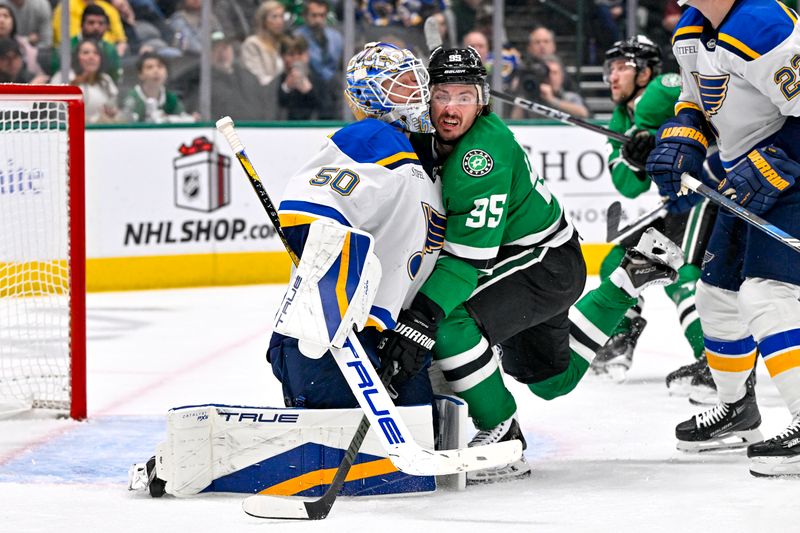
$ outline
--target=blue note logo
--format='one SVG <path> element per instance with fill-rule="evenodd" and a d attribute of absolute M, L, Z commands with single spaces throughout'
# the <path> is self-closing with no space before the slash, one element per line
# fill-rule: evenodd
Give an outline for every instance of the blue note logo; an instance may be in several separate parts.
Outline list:
<path fill-rule="evenodd" d="M 446 226 L 446 215 L 441 214 L 428 204 L 423 202 L 421 205 L 426 219 L 426 236 L 424 245 L 422 250 L 414 253 L 409 259 L 407 263 L 407 269 L 409 277 L 413 280 L 419 272 L 425 254 L 433 253 L 442 249 L 444 242 Z"/>
<path fill-rule="evenodd" d="M 709 117 L 716 114 L 724 103 L 727 93 L 730 78 L 730 74 L 722 75 L 704 75 L 697 72 L 692 72 L 698 87 L 705 114 Z"/>

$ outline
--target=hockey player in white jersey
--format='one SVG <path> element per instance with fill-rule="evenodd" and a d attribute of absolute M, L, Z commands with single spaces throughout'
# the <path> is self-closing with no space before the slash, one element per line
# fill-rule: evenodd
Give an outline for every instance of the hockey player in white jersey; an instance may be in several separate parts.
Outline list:
<path fill-rule="evenodd" d="M 335 339 L 359 328 L 358 338 L 374 367 L 389 369 L 395 405 L 406 406 L 404 412 L 421 436 L 432 435 L 432 388 L 425 368 L 431 358 L 427 350 L 394 361 L 376 354 L 382 330 L 394 327 L 401 308 L 411 300 L 432 269 L 444 241 L 445 219 L 440 186 L 424 171 L 406 133 L 430 131 L 428 75 L 421 62 L 408 51 L 387 43 L 370 43 L 350 60 L 346 74 L 346 96 L 357 121 L 330 135 L 319 152 L 289 180 L 278 209 L 282 230 L 292 250 L 301 260 L 275 318 L 275 330 L 266 355 L 283 390 L 285 409 L 215 405 L 182 407 L 169 411 L 168 439 L 159 445 L 155 458 L 131 468 L 130 489 L 148 489 L 153 497 L 168 494 L 183 496 L 212 491 L 256 493 L 265 489 L 277 494 L 295 494 L 297 481 L 331 467 L 326 458 L 336 446 L 343 422 L 359 405 L 328 347 L 341 345 L 334 342 L 314 342 L 308 339 Z M 365 477 L 342 489 L 347 494 L 425 492 L 434 486 L 431 476 L 407 476 L 382 466 L 374 451 L 362 451 L 371 468 Z M 302 487 L 319 488 L 303 481 Z"/>
<path fill-rule="evenodd" d="M 311 221 L 322 219 L 368 232 L 374 239 L 375 253 L 380 261 L 382 276 L 365 328 L 358 335 L 375 366 L 395 365 L 398 371 L 391 382 L 399 395 L 395 400 L 398 405 L 431 403 L 432 394 L 427 372 L 420 372 L 430 355 L 422 351 L 402 361 L 380 361 L 375 349 L 382 330 L 393 328 L 401 308 L 411 300 L 432 269 L 443 243 L 445 220 L 439 184 L 426 174 L 405 133 L 430 131 L 428 75 L 421 62 L 408 51 L 385 43 L 370 43 L 348 63 L 346 75 L 346 96 L 357 121 L 331 135 L 320 152 L 291 178 L 278 207 L 281 225 L 292 249 L 302 258 Z M 286 407 L 329 408 L 357 407 L 357 403 L 330 353 L 317 360 L 308 359 L 319 355 L 295 338 L 275 333 L 271 339 L 268 355 L 274 374 L 282 382 Z"/>
<path fill-rule="evenodd" d="M 682 70 L 682 91 L 674 117 L 658 131 L 656 147 L 647 160 L 647 172 L 658 185 L 661 193 L 676 199 L 680 190 L 680 176 L 684 172 L 699 176 L 709 139 L 715 135 L 727 176 L 718 190 L 733 197 L 739 204 L 794 235 L 800 235 L 800 189 L 794 184 L 800 173 L 800 46 L 798 14 L 775 0 L 691 0 L 673 35 L 673 50 Z M 800 259 L 800 255 L 721 210 L 704 257 L 703 278 L 697 285 L 696 304 L 703 328 L 708 362 L 718 389 L 719 405 L 676 426 L 680 450 L 703 450 L 746 446 L 753 475 L 800 474 Z M 794 419 L 783 432 L 763 442 L 759 428 L 761 421 L 753 387 L 746 383 L 758 352 Z"/>

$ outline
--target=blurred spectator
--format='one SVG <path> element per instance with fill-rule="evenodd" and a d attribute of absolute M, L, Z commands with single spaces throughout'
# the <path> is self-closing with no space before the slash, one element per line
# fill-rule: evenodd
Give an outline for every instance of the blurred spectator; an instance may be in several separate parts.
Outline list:
<path fill-rule="evenodd" d="M 103 38 L 107 33 L 109 25 L 109 19 L 104 9 L 97 5 L 90 4 L 85 8 L 81 18 L 81 24 L 80 33 L 71 39 L 71 45 L 73 54 L 81 41 L 88 39 L 97 40 L 103 56 L 103 69 L 115 82 L 119 81 L 122 72 L 120 58 L 114 45 Z M 60 54 L 55 49 L 50 55 L 50 73 L 59 72 L 60 66 Z"/>
<path fill-rule="evenodd" d="M 557 55 L 550 55 L 542 58 L 546 65 L 548 70 L 548 75 L 545 82 L 540 84 L 540 93 L 541 99 L 545 104 L 558 109 L 578 118 L 584 119 L 589 117 L 590 113 L 582 98 L 578 93 L 564 90 L 564 83 L 565 75 L 563 63 Z"/>
<path fill-rule="evenodd" d="M 119 12 L 113 5 L 103 0 L 70 0 L 69 5 L 69 17 L 70 21 L 69 36 L 73 37 L 80 34 L 81 30 L 81 24 L 83 12 L 88 5 L 93 4 L 102 8 L 109 20 L 108 29 L 103 36 L 103 40 L 107 41 L 115 46 L 119 57 L 124 56 L 127 50 L 127 39 Z M 53 33 L 54 45 L 58 45 L 60 41 L 61 31 L 61 17 L 62 3 L 59 3 L 53 11 Z"/>
<path fill-rule="evenodd" d="M 48 0 L 0 0 L 0 5 L 4 4 L 9 6 L 13 9 L 17 25 L 17 31 L 18 35 L 26 37 L 29 43 L 34 46 L 50 47 L 53 43 L 52 8 Z"/>
<path fill-rule="evenodd" d="M 364 6 L 363 13 L 365 19 L 370 25 L 382 27 L 400 24 L 400 19 L 393 0 L 367 0 Z"/>
<path fill-rule="evenodd" d="M 245 67 L 257 77 L 262 85 L 266 85 L 283 72 L 284 64 L 280 54 L 280 40 L 285 30 L 285 10 L 282 4 L 275 0 L 266 0 L 258 9 L 255 16 L 254 33 L 245 40 L 242 46 L 242 61 Z"/>
<path fill-rule="evenodd" d="M 15 39 L 7 38 L 0 38 L 0 83 L 29 83 L 33 77 L 30 73 L 26 71 L 21 48 L 19 44 Z"/>
<path fill-rule="evenodd" d="M 31 83 L 47 83 L 48 77 L 42 70 L 38 62 L 38 53 L 36 48 L 32 46 L 24 36 L 18 36 L 15 16 L 14 12 L 10 6 L 4 4 L 0 4 L 0 39 L 12 39 L 17 41 L 21 52 L 24 64 L 24 70 L 33 76 L 29 81 Z"/>
<path fill-rule="evenodd" d="M 682 15 L 682 8 L 678 5 L 677 0 L 667 0 L 664 9 L 662 24 L 664 30 L 671 36 L 677 24 Z"/>
<path fill-rule="evenodd" d="M 491 15 L 491 1 L 487 0 L 451 0 L 451 9 L 454 15 L 456 28 L 456 39 L 459 43 L 463 40 L 463 36 L 470 31 L 476 28 L 478 19 L 485 15 Z"/>
<path fill-rule="evenodd" d="M 102 55 L 98 42 L 91 39 L 80 41 L 73 55 L 72 67 L 70 73 L 69 84 L 80 87 L 83 93 L 85 114 L 87 123 L 105 123 L 118 121 L 120 117 L 116 103 L 118 92 L 116 85 L 109 75 L 103 72 Z M 57 72 L 51 79 L 51 84 L 65 83 L 61 78 L 61 72 Z"/>
<path fill-rule="evenodd" d="M 223 116 L 230 116 L 235 120 L 278 120 L 277 89 L 279 82 L 277 78 L 268 86 L 262 86 L 253 74 L 236 61 L 234 45 L 235 39 L 226 37 L 220 32 L 212 34 L 212 56 L 211 115 L 214 120 Z"/>
<path fill-rule="evenodd" d="M 343 38 L 339 31 L 327 25 L 329 18 L 329 5 L 327 0 L 306 0 L 303 16 L 304 24 L 295 30 L 295 35 L 303 37 L 308 44 L 308 51 L 310 68 L 319 80 L 320 86 L 320 94 L 330 94 L 330 102 L 325 107 L 335 111 L 336 116 L 325 116 L 331 119 L 338 117 L 338 110 L 340 106 L 341 82 L 341 63 L 343 52 Z"/>
<path fill-rule="evenodd" d="M 501 67 L 502 91 L 515 91 L 518 83 L 517 78 L 517 69 L 521 62 L 521 58 L 519 53 L 515 48 L 508 46 L 503 46 L 502 50 Z M 488 37 L 483 33 L 479 31 L 473 31 L 466 34 L 463 39 L 463 45 L 472 47 L 477 51 L 489 73 L 493 71 L 494 61 Z"/>
<path fill-rule="evenodd" d="M 243 41 L 252 33 L 251 23 L 254 19 L 256 10 L 261 2 L 260 0 L 213 0 L 212 7 L 213 11 L 220 23 L 222 31 L 227 39 L 233 39 L 239 42 Z"/>
<path fill-rule="evenodd" d="M 535 26 L 529 34 L 527 50 L 528 55 L 532 58 L 541 59 L 546 56 L 552 55 L 556 53 L 555 33 L 545 26 Z"/>
<path fill-rule="evenodd" d="M 193 122 L 195 118 L 186 113 L 183 104 L 176 94 L 165 89 L 168 76 L 168 68 L 163 58 L 154 53 L 147 52 L 140 55 L 136 65 L 139 83 L 128 92 L 123 101 L 123 116 L 128 122 L 159 123 Z"/>
<path fill-rule="evenodd" d="M 168 21 L 170 26 L 174 32 L 174 46 L 186 53 L 200 55 L 202 51 L 202 46 L 204 37 L 201 26 L 201 12 L 203 0 L 181 0 L 179 4 L 179 9 L 175 11 Z M 219 22 L 212 12 L 209 23 L 210 31 L 215 32 L 222 31 Z"/>
<path fill-rule="evenodd" d="M 328 119 L 332 118 L 333 110 L 329 108 L 330 100 L 324 90 L 325 86 L 314 72 L 310 70 L 309 61 L 308 44 L 302 36 L 284 38 L 281 43 L 281 55 L 287 70 L 279 76 L 280 84 L 278 101 L 279 105 L 285 113 L 286 120 L 295 121 L 295 120 Z"/>
<path fill-rule="evenodd" d="M 397 0 L 397 13 L 400 21 L 405 27 L 421 26 L 428 17 L 437 13 L 443 12 L 446 8 L 444 0 Z"/>
<path fill-rule="evenodd" d="M 470 46 L 476 50 L 480 56 L 483 63 L 485 64 L 488 60 L 490 53 L 490 49 L 489 40 L 486 35 L 478 31 L 471 31 L 464 35 L 462 42 L 464 46 Z"/>
<path fill-rule="evenodd" d="M 605 50 L 620 39 L 620 33 L 619 22 L 624 14 L 623 0 L 594 0 L 595 5 L 594 10 L 590 13 L 589 26 L 589 30 L 593 35 L 596 41 L 598 50 Z M 594 55 L 603 56 L 594 52 Z M 596 58 L 593 63 L 599 61 Z M 602 59 L 598 59 L 601 63 Z"/>
<path fill-rule="evenodd" d="M 319 75 L 323 80 L 328 81 L 337 76 L 340 71 L 343 49 L 343 38 L 339 31 L 327 25 L 329 6 L 327 0 L 307 0 L 303 14 L 304 24 L 298 28 L 294 33 L 303 37 L 307 41 L 311 69 Z"/>

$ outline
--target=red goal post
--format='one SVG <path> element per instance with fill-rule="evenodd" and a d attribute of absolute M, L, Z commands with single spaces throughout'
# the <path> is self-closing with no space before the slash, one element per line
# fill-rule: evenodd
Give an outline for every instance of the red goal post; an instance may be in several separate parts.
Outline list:
<path fill-rule="evenodd" d="M 83 94 L 78 87 L 63 85 L 34 85 L 0 84 L 0 418 L 37 407 L 83 419 L 87 416 L 86 379 L 84 116 Z"/>

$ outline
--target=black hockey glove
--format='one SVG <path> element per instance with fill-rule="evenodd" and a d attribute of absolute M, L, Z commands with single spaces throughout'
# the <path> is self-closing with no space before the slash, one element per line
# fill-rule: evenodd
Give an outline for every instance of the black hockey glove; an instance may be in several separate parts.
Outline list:
<path fill-rule="evenodd" d="M 622 145 L 621 152 L 623 158 L 627 164 L 639 171 L 644 171 L 648 156 L 655 146 L 655 136 L 647 130 L 638 130 Z"/>
<path fill-rule="evenodd" d="M 424 313 L 413 309 L 407 309 L 401 311 L 394 329 L 385 331 L 383 336 L 378 345 L 377 352 L 382 365 L 394 365 L 396 369 L 392 383 L 401 384 L 413 378 L 423 367 L 430 352 L 434 346 L 437 326 L 434 321 L 427 318 Z"/>

